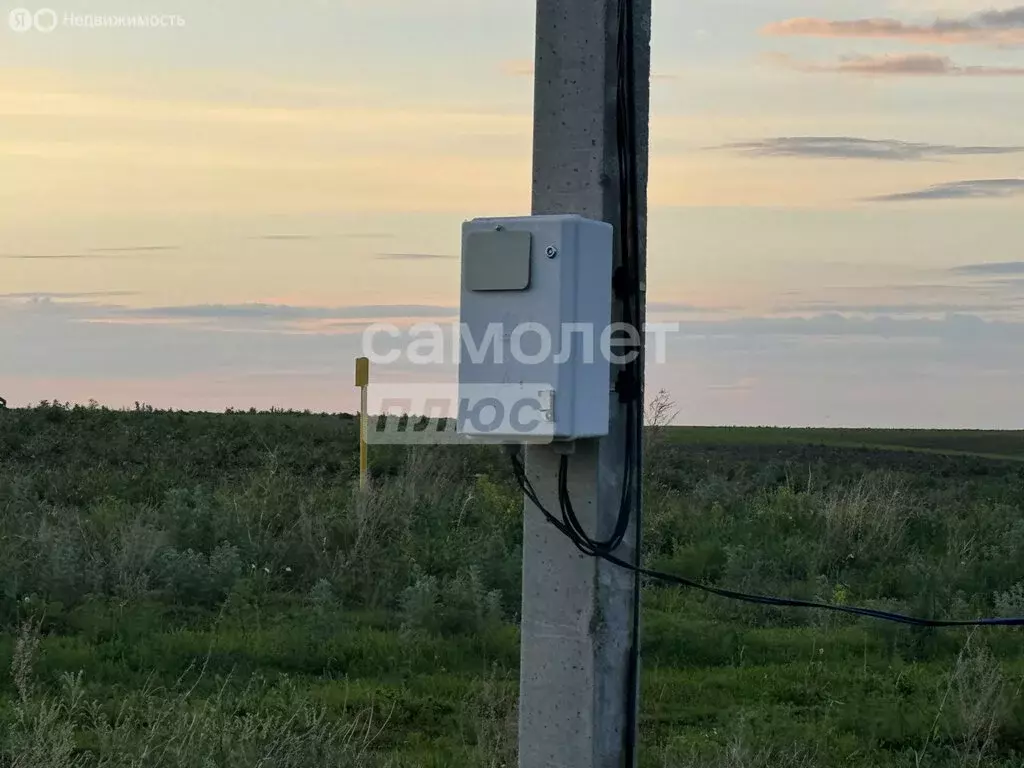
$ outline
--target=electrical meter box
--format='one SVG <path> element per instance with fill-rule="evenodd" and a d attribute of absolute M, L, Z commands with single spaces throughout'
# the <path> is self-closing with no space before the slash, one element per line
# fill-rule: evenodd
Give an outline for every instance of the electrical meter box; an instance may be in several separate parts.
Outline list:
<path fill-rule="evenodd" d="M 613 251 L 613 228 L 609 224 L 571 215 L 512 218 L 483 218 L 463 224 L 459 358 L 459 432 L 470 437 L 487 438 L 496 442 L 546 442 L 603 436 L 608 433 L 611 397 L 609 356 L 606 349 L 611 318 Z"/>

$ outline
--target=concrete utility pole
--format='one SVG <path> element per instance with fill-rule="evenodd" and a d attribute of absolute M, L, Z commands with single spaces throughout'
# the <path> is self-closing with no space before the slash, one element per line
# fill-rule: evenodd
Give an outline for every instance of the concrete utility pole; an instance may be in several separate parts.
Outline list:
<path fill-rule="evenodd" d="M 600 560 L 583 556 L 526 500 L 525 505 L 519 743 L 521 768 L 620 768 L 626 764 L 625 740 L 629 653 L 632 641 L 633 574 Z M 619 225 L 619 176 L 616 109 L 619 0 L 538 0 L 536 61 L 533 214 L 574 214 Z M 625 442 L 625 410 L 611 391 L 612 423 L 608 438 L 579 441 L 570 461 L 569 487 L 577 514 L 596 539 L 608 536 L 618 515 Z M 634 0 L 637 130 L 641 233 L 641 275 L 645 274 L 647 172 L 648 168 L 651 0 Z M 552 446 L 530 446 L 526 470 L 542 504 L 558 515 L 557 479 L 559 456 Z M 617 556 L 633 562 L 633 531 Z M 614 307 L 613 318 L 622 318 L 622 306 Z"/>

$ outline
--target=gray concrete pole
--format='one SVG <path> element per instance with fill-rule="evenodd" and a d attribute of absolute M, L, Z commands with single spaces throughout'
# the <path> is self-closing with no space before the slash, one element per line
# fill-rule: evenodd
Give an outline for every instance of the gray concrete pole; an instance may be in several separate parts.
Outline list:
<path fill-rule="evenodd" d="M 625 752 L 626 707 L 633 604 L 632 574 L 602 561 L 583 556 L 525 500 L 519 743 L 521 768 L 620 768 L 627 764 Z M 538 0 L 535 108 L 533 214 L 576 214 L 619 225 L 619 205 L 616 100 L 618 0 Z M 570 492 L 579 518 L 596 539 L 609 536 L 618 513 L 625 441 L 625 412 L 611 390 L 612 426 L 607 439 L 579 441 L 570 460 Z M 635 0 L 637 133 L 640 152 L 641 275 L 645 273 L 650 61 L 651 0 Z M 531 446 L 527 453 L 526 471 L 544 507 L 558 515 L 557 476 L 559 457 L 552 446 Z M 633 562 L 633 530 L 618 555 Z M 615 307 L 613 317 L 622 318 L 621 307 Z"/>

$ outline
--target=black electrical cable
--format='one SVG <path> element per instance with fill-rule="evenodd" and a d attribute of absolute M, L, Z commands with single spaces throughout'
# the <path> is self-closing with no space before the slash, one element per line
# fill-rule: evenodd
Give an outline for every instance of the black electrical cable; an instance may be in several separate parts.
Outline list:
<path fill-rule="evenodd" d="M 591 556 L 596 557 L 641 576 L 675 585 L 694 589 L 723 598 L 767 606 L 815 609 L 882 620 L 912 626 L 935 628 L 986 626 L 1024 626 L 1024 617 L 990 618 L 955 620 L 920 618 L 897 613 L 855 606 L 840 605 L 822 602 L 753 594 L 707 585 L 685 577 L 638 566 L 628 562 L 614 555 L 605 553 L 587 553 Z M 513 474 L 524 493 L 554 527 L 569 538 L 573 538 L 573 533 L 541 504 L 524 470 L 518 454 L 512 454 Z"/>
<path fill-rule="evenodd" d="M 568 490 L 568 455 L 563 455 L 560 460 L 558 476 L 558 487 L 560 508 L 564 525 L 572 531 L 574 539 L 588 554 L 611 553 L 618 549 L 625 539 L 636 503 L 634 498 L 635 480 L 640 470 L 637 461 L 637 431 L 636 426 L 637 416 L 631 402 L 627 410 L 625 427 L 626 437 L 622 500 L 614 529 L 607 540 L 595 540 L 585 531 L 574 510 Z"/>
<path fill-rule="evenodd" d="M 642 548 L 643 410 L 644 346 L 642 322 L 643 289 L 642 285 L 640 224 L 639 220 L 640 186 L 637 164 L 639 153 L 637 134 L 635 38 L 635 8 L 632 0 L 618 0 L 617 75 L 617 152 L 619 163 L 619 225 L 622 277 L 620 284 L 624 318 L 637 338 L 635 357 L 620 374 L 620 399 L 627 404 L 625 461 L 632 473 L 624 476 L 623 495 L 631 494 L 632 520 L 634 527 L 634 566 L 639 569 Z M 626 682 L 623 744 L 626 768 L 634 768 L 637 757 L 639 676 L 640 666 L 641 574 L 634 570 L 633 599 L 628 668 Z M 627 516 L 621 528 L 623 538 L 628 530 L 631 516 Z M 596 554 L 607 559 L 614 556 L 612 550 Z"/>

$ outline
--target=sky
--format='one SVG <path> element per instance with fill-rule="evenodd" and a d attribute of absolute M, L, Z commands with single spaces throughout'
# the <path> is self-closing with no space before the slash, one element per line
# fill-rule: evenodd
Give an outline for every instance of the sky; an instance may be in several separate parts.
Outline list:
<path fill-rule="evenodd" d="M 451 322 L 458 316 L 460 223 L 478 216 L 514 216 L 529 213 L 535 8 L 532 0 L 53 0 L 39 21 L 56 29 L 17 31 L 13 5 L 0 7 L 0 393 L 14 406 L 49 400 L 201 410 L 277 407 L 337 412 L 357 409 L 352 367 L 370 322 Z M 1024 428 L 1024 79 L 1024 3 L 1006 0 L 654 0 L 648 277 L 651 321 L 680 323 L 667 342 L 665 361 L 648 368 L 648 391 L 663 389 L 677 402 L 678 423 L 807 426 Z M 379 382 L 450 381 L 453 365 L 425 370 L 400 363 L 373 370 Z M 157 15 L 161 27 L 103 27 L 86 17 Z"/>

